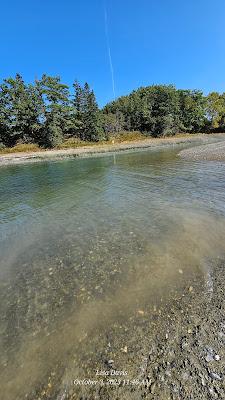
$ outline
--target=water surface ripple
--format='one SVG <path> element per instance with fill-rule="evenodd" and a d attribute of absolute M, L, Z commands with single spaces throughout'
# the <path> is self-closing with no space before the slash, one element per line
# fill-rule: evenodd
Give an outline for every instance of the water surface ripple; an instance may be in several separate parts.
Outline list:
<path fill-rule="evenodd" d="M 176 156 L 181 146 L 171 149 L 149 150 L 84 159 L 6 167 L 0 169 L 0 305 L 1 317 L 0 324 L 1 340 L 0 344 L 1 390 L 4 399 L 34 399 L 42 390 L 48 376 L 56 372 L 59 392 L 77 372 L 81 374 L 85 368 L 85 354 L 91 352 L 94 364 L 94 342 L 97 337 L 107 338 L 110 328 L 118 324 L 125 326 L 127 320 L 140 310 L 150 313 L 157 303 L 168 300 L 171 292 L 189 284 L 197 276 L 208 284 L 214 259 L 224 253 L 225 223 L 225 163 L 215 162 L 193 162 L 181 160 Z M 101 351 L 101 340 L 99 339 L 97 352 Z"/>

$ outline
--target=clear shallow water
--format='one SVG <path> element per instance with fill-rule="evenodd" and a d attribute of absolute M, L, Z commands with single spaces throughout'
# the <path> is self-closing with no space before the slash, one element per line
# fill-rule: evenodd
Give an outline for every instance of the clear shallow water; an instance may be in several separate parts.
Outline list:
<path fill-rule="evenodd" d="M 82 357 L 91 352 L 94 366 L 94 351 L 101 352 L 101 339 L 96 349 L 96 338 L 100 335 L 103 339 L 116 324 L 124 325 L 139 309 L 149 313 L 164 298 L 166 302 L 174 290 L 178 291 L 198 276 L 210 290 L 210 275 L 214 260 L 225 251 L 225 164 L 218 162 L 193 162 L 180 160 L 176 154 L 181 147 L 177 147 L 126 153 L 94 158 L 2 168 L 0 172 L 0 290 L 1 332 L 0 355 L 2 391 L 5 400 L 33 398 L 42 390 L 48 376 L 57 370 L 59 393 L 70 379 L 83 372 Z"/>

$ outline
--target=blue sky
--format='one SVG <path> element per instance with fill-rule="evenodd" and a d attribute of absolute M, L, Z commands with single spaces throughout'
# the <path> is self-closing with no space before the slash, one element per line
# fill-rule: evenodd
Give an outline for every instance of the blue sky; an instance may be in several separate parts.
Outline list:
<path fill-rule="evenodd" d="M 219 0 L 112 0 L 105 0 L 108 16 L 109 37 L 115 77 L 116 96 L 125 95 L 139 86 L 164 83 L 175 85 L 180 88 L 199 88 L 205 92 L 214 91 L 225 91 L 225 32 L 224 28 L 225 12 L 225 0 Z M 1 18 L 0 31 L 0 79 L 13 75 L 18 71 L 29 82 L 45 73 L 52 75 L 60 75 L 63 82 L 71 85 L 75 78 L 82 82 L 87 80 L 94 89 L 100 106 L 111 100 L 113 96 L 105 33 L 103 0 L 10 0 L 2 0 L 0 7 Z"/>

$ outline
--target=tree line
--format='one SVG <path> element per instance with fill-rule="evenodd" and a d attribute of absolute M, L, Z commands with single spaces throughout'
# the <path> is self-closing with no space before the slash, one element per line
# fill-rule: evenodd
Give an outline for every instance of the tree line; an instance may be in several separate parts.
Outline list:
<path fill-rule="evenodd" d="M 86 141 L 95 141 L 106 140 L 120 132 L 133 131 L 139 131 L 155 137 L 173 135 L 179 132 L 189 132 L 187 133 L 225 131 L 225 93 L 212 92 L 208 96 L 204 96 L 203 92 L 198 90 L 180 90 L 171 85 L 155 85 L 141 88 L 106 105 L 103 109 L 99 109 L 94 92 L 87 83 L 81 85 L 78 81 L 74 82 L 72 90 L 66 85 L 62 83 L 60 77 L 52 77 L 44 74 L 41 79 L 37 80 L 32 84 L 26 84 L 21 75 L 17 74 L 14 78 L 4 79 L 0 86 L 0 147 L 12 147 L 18 143 L 36 143 L 40 146 L 52 148 L 59 145 L 68 138 L 76 138 Z"/>
<path fill-rule="evenodd" d="M 123 96 L 116 100 L 106 105 L 103 111 L 113 120 L 120 124 L 120 129 L 127 130 L 135 130 L 147 133 L 155 137 L 171 135 L 181 132 L 193 133 L 204 132 L 221 132 L 225 131 L 225 93 L 220 94 L 216 92 L 212 92 L 208 96 L 204 96 L 203 92 L 199 90 L 185 90 L 177 89 L 172 85 L 154 85 L 152 86 L 139 88 L 127 96 Z"/>

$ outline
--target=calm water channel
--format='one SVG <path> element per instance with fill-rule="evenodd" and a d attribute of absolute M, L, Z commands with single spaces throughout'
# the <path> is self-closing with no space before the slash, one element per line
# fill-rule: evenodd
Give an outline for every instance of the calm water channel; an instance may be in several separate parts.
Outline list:
<path fill-rule="evenodd" d="M 61 399 L 63 391 L 76 376 L 85 376 L 88 367 L 96 367 L 96 359 L 101 356 L 104 361 L 104 348 L 113 332 L 118 332 L 117 341 L 120 341 L 119 329 L 123 330 L 132 315 L 148 313 L 161 301 L 168 301 L 170 294 L 198 276 L 205 284 L 206 290 L 210 290 L 210 275 L 213 271 L 213 261 L 219 254 L 223 254 L 225 246 L 225 162 L 194 162 L 181 160 L 177 155 L 182 146 L 154 150 L 146 150 L 91 158 L 5 167 L 0 169 L 0 364 L 1 399 L 7 400 L 49 398 Z M 58 388 L 51 397 L 52 384 Z M 145 330 L 143 322 L 139 328 Z"/>

